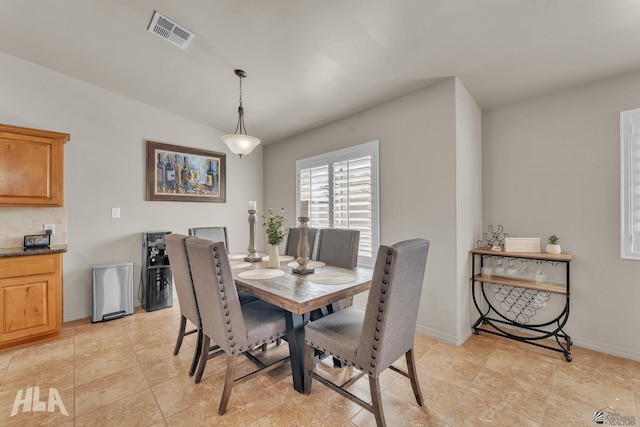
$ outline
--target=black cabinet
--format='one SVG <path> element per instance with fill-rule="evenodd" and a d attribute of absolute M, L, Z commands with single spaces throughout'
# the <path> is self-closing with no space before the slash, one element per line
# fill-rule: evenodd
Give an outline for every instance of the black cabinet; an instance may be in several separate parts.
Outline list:
<path fill-rule="evenodd" d="M 142 264 L 141 303 L 143 308 L 148 312 L 172 306 L 173 298 L 173 294 L 172 275 L 164 239 L 164 236 L 172 232 L 161 230 L 159 231 L 148 231 L 142 233 Z"/>

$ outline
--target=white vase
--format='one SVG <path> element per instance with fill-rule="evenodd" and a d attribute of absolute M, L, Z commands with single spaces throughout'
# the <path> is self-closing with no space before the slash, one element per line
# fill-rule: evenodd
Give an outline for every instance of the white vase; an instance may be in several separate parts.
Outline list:
<path fill-rule="evenodd" d="M 561 252 L 561 248 L 559 244 L 547 244 L 546 247 L 546 251 L 547 253 L 556 254 L 560 254 Z"/>
<path fill-rule="evenodd" d="M 279 268 L 280 266 L 279 255 L 278 248 L 279 250 L 279 245 L 273 244 L 269 246 L 271 247 L 270 248 L 268 266 L 268 268 Z"/>

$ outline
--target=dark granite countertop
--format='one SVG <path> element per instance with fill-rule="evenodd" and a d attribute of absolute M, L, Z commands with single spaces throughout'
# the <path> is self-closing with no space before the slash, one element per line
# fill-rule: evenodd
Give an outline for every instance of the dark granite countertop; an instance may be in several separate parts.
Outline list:
<path fill-rule="evenodd" d="M 67 245 L 53 245 L 43 248 L 37 248 L 25 249 L 21 247 L 13 248 L 0 248 L 0 258 L 5 258 L 23 256 L 29 256 L 46 254 L 59 253 L 63 253 L 67 252 Z"/>

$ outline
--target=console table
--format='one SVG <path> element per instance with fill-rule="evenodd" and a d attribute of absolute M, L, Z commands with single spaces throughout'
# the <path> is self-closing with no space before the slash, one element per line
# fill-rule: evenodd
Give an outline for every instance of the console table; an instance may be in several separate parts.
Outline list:
<path fill-rule="evenodd" d="M 494 251 L 490 249 L 479 248 L 471 251 L 472 257 L 472 271 L 471 280 L 473 302 L 480 316 L 472 328 L 474 333 L 486 332 L 563 353 L 568 363 L 572 360 L 570 350 L 572 343 L 571 339 L 563 330 L 569 316 L 570 302 L 570 263 L 573 257 L 567 253 L 557 254 L 530 252 L 516 252 Z M 564 283 L 551 283 L 541 274 L 536 275 L 533 271 L 523 273 L 508 267 L 503 263 L 530 260 L 537 265 L 553 264 L 556 268 L 564 268 L 565 274 Z M 537 311 L 544 307 L 551 294 L 561 295 L 564 299 L 564 307 L 559 314 L 550 320 L 538 323 L 531 322 Z M 554 338 L 558 346 L 542 342 L 549 338 Z M 499 264 L 495 267 L 489 265 L 489 260 L 494 260 Z M 518 330 L 526 331 L 526 334 L 517 334 Z"/>

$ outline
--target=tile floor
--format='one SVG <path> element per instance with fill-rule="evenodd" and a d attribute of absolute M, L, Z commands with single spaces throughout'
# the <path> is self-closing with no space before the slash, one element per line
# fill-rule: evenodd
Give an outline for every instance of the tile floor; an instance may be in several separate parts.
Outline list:
<path fill-rule="evenodd" d="M 190 336 L 177 357 L 172 356 L 179 320 L 179 309 L 177 304 L 172 308 L 150 313 L 138 310 L 135 315 L 105 323 L 91 324 L 89 319 L 65 324 L 62 339 L 0 354 L 0 426 L 53 425 L 74 426 L 186 426 L 209 425 L 258 426 L 371 426 L 376 422 L 371 414 L 315 381 L 309 397 L 292 390 L 289 364 L 239 385 L 233 391 L 227 413 L 222 417 L 217 416 L 225 365 L 222 357 L 210 360 L 201 383 L 196 385 L 187 374 L 195 336 Z M 415 403 L 408 380 L 388 369 L 381 378 L 383 405 L 388 426 L 475 426 L 487 424 L 506 426 L 592 426 L 594 411 L 603 410 L 606 426 L 614 421 L 640 424 L 640 363 L 573 347 L 573 363 L 567 363 L 561 354 L 486 335 L 472 337 L 459 348 L 423 336 L 415 335 L 417 367 L 425 404 L 422 408 Z M 32 395 L 33 406 L 46 410 L 24 412 L 25 405 L 14 405 L 19 392 L 24 400 L 28 387 L 33 394 L 37 385 L 40 396 Z M 350 368 L 338 370 L 323 362 L 318 368 L 335 379 L 350 375 Z M 365 376 L 350 388 L 353 392 L 369 401 L 367 384 Z M 279 348 L 272 346 L 262 357 L 277 357 L 288 352 L 284 342 Z M 241 365 L 245 371 L 253 366 L 243 357 Z"/>

